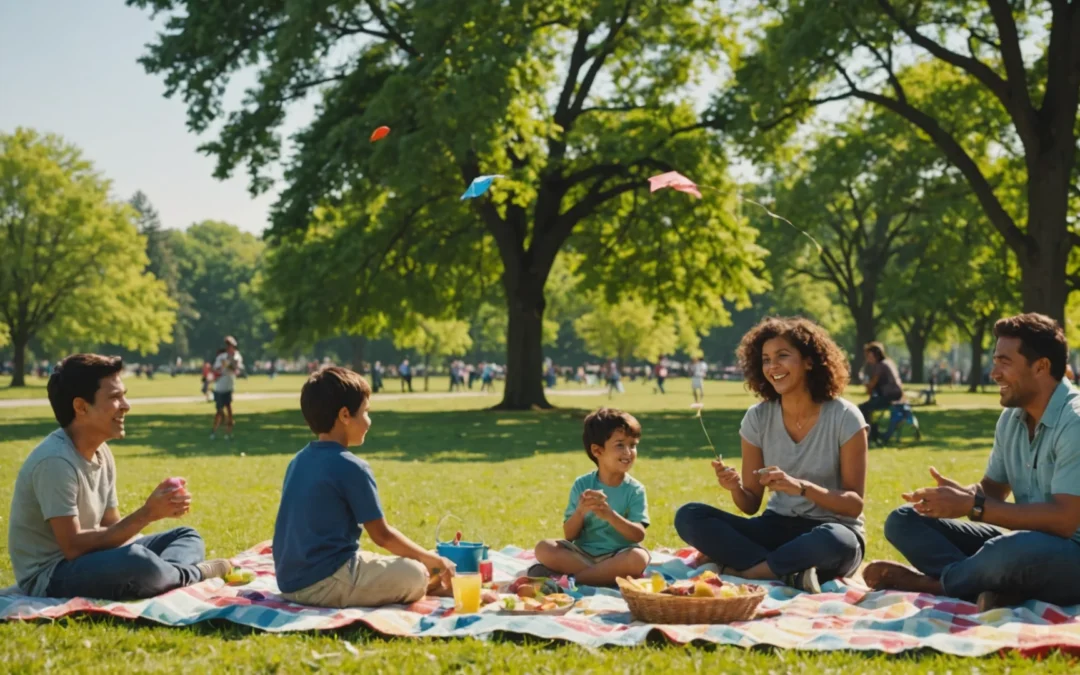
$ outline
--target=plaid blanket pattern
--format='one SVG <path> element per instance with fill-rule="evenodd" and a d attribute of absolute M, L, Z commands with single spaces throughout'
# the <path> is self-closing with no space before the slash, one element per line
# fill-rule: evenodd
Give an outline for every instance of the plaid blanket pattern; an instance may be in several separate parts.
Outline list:
<path fill-rule="evenodd" d="M 893 653 L 926 648 L 953 655 L 980 656 L 1003 650 L 1016 650 L 1029 655 L 1057 649 L 1080 654 L 1080 607 L 1063 608 L 1031 600 L 1020 608 L 995 610 L 979 615 L 971 603 L 925 595 L 891 592 L 871 592 L 855 583 L 828 582 L 820 595 L 801 594 L 773 583 L 756 620 L 728 625 L 675 626 L 634 623 L 617 590 L 582 588 L 583 597 L 573 611 L 562 617 L 506 615 L 487 610 L 471 615 L 455 614 L 451 599 L 427 598 L 411 605 L 379 608 L 319 609 L 288 603 L 278 595 L 269 542 L 264 542 L 237 556 L 234 561 L 258 574 L 253 584 L 233 588 L 213 579 L 143 601 L 115 602 L 81 598 L 67 600 L 36 598 L 19 595 L 0 596 L 0 620 L 50 620 L 76 613 L 101 613 L 124 619 L 144 619 L 175 627 L 211 620 L 224 620 L 270 632 L 331 630 L 359 623 L 385 635 L 408 637 L 488 637 L 497 633 L 516 633 L 592 646 L 641 644 L 655 630 L 676 644 L 697 641 L 745 647 L 761 645 L 804 650 L 865 650 Z M 701 572 L 686 565 L 693 549 L 654 551 L 652 570 L 676 579 L 689 578 Z M 497 581 L 520 576 L 534 559 L 531 551 L 510 547 L 491 554 Z"/>

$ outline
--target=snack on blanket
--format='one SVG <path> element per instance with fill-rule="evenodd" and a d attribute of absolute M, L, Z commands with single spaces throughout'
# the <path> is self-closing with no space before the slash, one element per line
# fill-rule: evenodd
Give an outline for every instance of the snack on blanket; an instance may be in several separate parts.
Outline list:
<path fill-rule="evenodd" d="M 738 585 L 725 582 L 713 572 L 707 571 L 693 579 L 678 581 L 668 585 L 660 574 L 655 574 L 649 579 L 640 579 L 622 578 L 625 582 L 635 590 L 642 592 L 687 597 L 714 597 L 727 598 L 756 593 L 756 587 L 749 585 Z"/>
<path fill-rule="evenodd" d="M 524 612 L 546 612 L 568 608 L 576 602 L 573 597 L 564 593 L 554 593 L 535 597 L 523 597 L 508 595 L 502 597 L 503 609 L 507 611 Z"/>
<path fill-rule="evenodd" d="M 230 572 L 223 577 L 226 584 L 231 586 L 244 585 L 252 582 L 256 577 L 254 572 L 237 567 L 234 567 L 231 572 Z"/>

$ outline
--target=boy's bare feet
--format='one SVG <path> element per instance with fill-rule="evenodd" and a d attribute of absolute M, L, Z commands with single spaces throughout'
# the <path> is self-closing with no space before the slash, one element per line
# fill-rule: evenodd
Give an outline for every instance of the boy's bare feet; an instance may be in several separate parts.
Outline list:
<path fill-rule="evenodd" d="M 890 561 L 875 561 L 867 566 L 863 571 L 863 579 L 872 590 L 895 590 L 924 593 L 939 595 L 943 594 L 943 589 L 939 581 L 921 573 L 911 567 Z"/>

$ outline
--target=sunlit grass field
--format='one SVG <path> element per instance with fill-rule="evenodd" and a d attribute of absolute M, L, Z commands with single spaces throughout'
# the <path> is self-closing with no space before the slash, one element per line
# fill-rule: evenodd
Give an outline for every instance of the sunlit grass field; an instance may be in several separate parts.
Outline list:
<path fill-rule="evenodd" d="M 178 628 L 78 617 L 50 623 L 0 624 L 0 672 L 29 672 L 50 669 L 74 672 L 186 671 L 299 672 L 320 669 L 372 672 L 628 673 L 689 672 L 715 673 L 1014 672 L 1036 667 L 1042 672 L 1070 672 L 1076 667 L 1069 657 L 1055 655 L 1037 664 L 1013 656 L 966 660 L 925 653 L 893 657 L 847 653 L 817 654 L 656 643 L 637 648 L 596 650 L 513 637 L 486 642 L 386 639 L 360 627 L 330 633 L 272 635 L 224 624 Z M 506 413 L 487 411 L 498 396 L 377 399 L 372 406 L 373 428 L 359 453 L 372 463 L 389 521 L 423 544 L 433 546 L 436 521 L 447 512 L 464 519 L 466 536 L 499 547 L 509 544 L 525 546 L 560 533 L 561 516 L 572 479 L 592 469 L 580 442 L 580 420 L 587 410 L 610 403 L 607 395 L 559 396 L 550 397 L 559 408 L 548 412 Z M 112 444 L 118 463 L 121 511 L 133 510 L 164 476 L 184 475 L 195 497 L 193 512 L 183 521 L 201 531 L 213 556 L 231 555 L 271 537 L 285 466 L 311 437 L 293 399 L 237 402 L 238 421 L 235 441 L 208 440 L 212 404 L 144 405 L 132 409 L 126 439 Z M 939 395 L 942 406 L 918 408 L 924 441 L 871 452 L 866 505 L 870 558 L 891 555 L 880 526 L 902 491 L 928 483 L 929 464 L 963 482 L 979 479 L 988 455 L 997 412 L 995 396 L 956 393 Z M 639 416 L 644 430 L 635 475 L 647 486 L 652 522 L 647 541 L 650 546 L 679 546 L 672 522 L 676 507 L 692 499 L 731 506 L 711 477 L 710 452 L 690 406 L 689 380 L 674 380 L 666 396 L 654 394 L 651 385 L 627 381 L 627 392 L 610 402 Z M 47 406 L 0 409 L 0 522 L 5 530 L 15 475 L 24 457 L 55 425 Z M 705 421 L 718 448 L 737 465 L 739 420 L 752 400 L 736 382 L 707 384 Z M 128 378 L 132 397 L 171 396 L 199 393 L 197 377 L 158 378 L 151 382 Z M 241 382 L 240 391 L 256 391 L 256 385 L 297 391 L 302 378 L 281 376 L 272 381 L 260 376 Z M 0 587 L 14 582 L 4 537 L 0 549 Z M 340 645 L 344 638 L 362 650 L 359 658 L 349 655 Z M 432 391 L 446 391 L 446 379 L 432 379 Z M 178 521 L 163 521 L 155 529 L 173 527 Z M 397 382 L 387 381 L 389 393 L 398 393 Z"/>

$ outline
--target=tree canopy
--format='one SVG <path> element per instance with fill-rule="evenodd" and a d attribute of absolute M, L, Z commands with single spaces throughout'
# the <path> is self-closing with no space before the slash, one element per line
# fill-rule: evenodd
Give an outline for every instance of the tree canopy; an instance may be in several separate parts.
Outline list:
<path fill-rule="evenodd" d="M 145 239 L 137 232 L 131 207 L 109 199 L 109 183 L 100 176 L 77 148 L 57 136 L 18 128 L 13 134 L 0 134 L 0 317 L 14 349 L 13 387 L 24 385 L 26 349 L 32 338 L 58 348 L 73 349 L 108 342 L 146 353 L 156 352 L 160 344 L 171 342 L 175 310 L 164 283 L 146 271 Z"/>
<path fill-rule="evenodd" d="M 1080 4 L 1074 2 L 1011 2 L 1007 0 L 910 2 L 899 0 L 779 0 L 766 3 L 768 13 L 762 19 L 760 2 L 751 4 L 743 39 L 730 42 L 736 67 L 734 87 L 720 91 L 710 115 L 713 125 L 728 131 L 752 152 L 759 152 L 798 129 L 816 107 L 843 101 L 864 101 L 901 117 L 927 137 L 964 178 L 986 217 L 1016 254 L 1021 270 L 1024 307 L 1063 320 L 1067 294 L 1080 286 L 1080 269 L 1072 252 L 1080 243 L 1074 215 L 1077 202 L 1080 110 Z M 1024 197 L 1016 201 L 980 160 L 980 148 L 990 142 L 997 154 L 1012 157 Z"/>
<path fill-rule="evenodd" d="M 167 94 L 180 96 L 187 103 L 189 127 L 201 133 L 222 119 L 221 131 L 203 147 L 217 158 L 219 177 L 245 167 L 255 192 L 268 188 L 275 163 L 284 162 L 285 188 L 273 211 L 272 242 L 338 262 L 319 293 L 334 328 L 345 329 L 366 314 L 449 316 L 483 300 L 484 285 L 495 278 L 507 305 L 507 380 L 503 407 L 547 406 L 540 377 L 546 280 L 560 252 L 572 250 L 587 258 L 582 291 L 604 284 L 612 293 L 633 292 L 663 308 L 673 297 L 698 307 L 722 307 L 722 299 L 745 304 L 750 292 L 762 290 L 754 233 L 735 213 L 733 197 L 693 201 L 682 194 L 647 196 L 645 178 L 674 167 L 721 189 L 729 185 L 720 137 L 702 128 L 695 106 L 695 84 L 718 63 L 727 25 L 716 3 L 700 0 L 590 0 L 586 2 L 510 0 L 497 9 L 482 0 L 388 2 L 279 3 L 265 0 L 210 5 L 180 0 L 129 0 L 129 4 L 168 13 L 166 28 L 141 61 L 149 72 L 164 76 Z M 317 91 L 320 97 L 314 121 L 292 139 L 293 152 L 283 154 L 279 130 L 291 102 Z M 231 76 L 242 66 L 257 68 L 257 82 L 237 109 L 226 112 L 223 98 Z M 465 185 L 480 174 L 505 174 L 485 197 L 469 202 L 458 200 Z M 367 135 L 382 123 L 394 129 L 387 138 L 373 145 Z M 268 274 L 267 283 L 283 290 L 299 277 Z M 334 212 L 333 232 L 325 231 L 327 212 Z"/>

